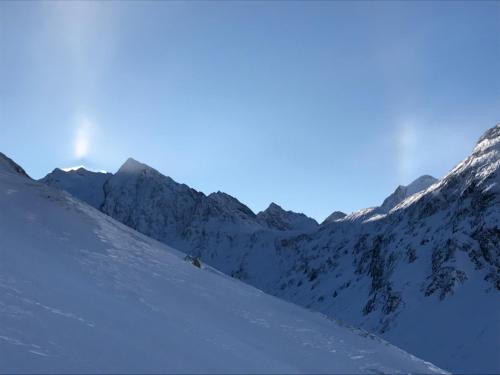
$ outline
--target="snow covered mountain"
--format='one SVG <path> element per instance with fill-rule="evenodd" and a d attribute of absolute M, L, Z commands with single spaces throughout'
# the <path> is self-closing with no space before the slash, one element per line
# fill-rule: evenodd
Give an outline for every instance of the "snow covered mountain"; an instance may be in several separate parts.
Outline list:
<path fill-rule="evenodd" d="M 278 205 L 272 202 L 267 209 L 257 214 L 257 217 L 270 228 L 279 230 L 302 231 L 308 231 L 317 227 L 318 223 L 313 219 L 301 213 L 296 213 L 292 211 L 286 211 Z"/>
<path fill-rule="evenodd" d="M 93 172 L 81 167 L 79 169 L 64 171 L 58 168 L 55 169 L 40 181 L 48 185 L 70 192 L 85 202 L 96 208 L 100 207 L 104 201 L 104 184 L 112 175 L 111 173 Z"/>
<path fill-rule="evenodd" d="M 196 256 L 224 272 L 274 295 L 374 332 L 407 350 L 455 372 L 500 372 L 499 353 L 500 321 L 499 317 L 500 263 L 499 150 L 500 124 L 481 137 L 471 156 L 438 181 L 429 176 L 423 176 L 407 186 L 401 186 L 378 207 L 367 208 L 347 215 L 336 212 L 319 226 L 297 214 L 288 214 L 276 205 L 257 215 L 234 198 L 222 193 L 205 195 L 178 183 L 147 166 L 130 160 L 104 185 L 105 197 L 101 210 L 114 218 L 149 236 Z"/>
<path fill-rule="evenodd" d="M 401 202 L 412 195 L 417 193 L 426 189 L 439 180 L 429 175 L 424 175 L 413 181 L 413 182 L 406 186 L 401 185 L 397 187 L 395 191 L 384 200 L 381 206 L 365 208 L 348 214 L 342 212 L 336 211 L 326 218 L 322 224 L 326 224 L 332 222 L 340 220 L 354 222 L 362 222 L 380 217 L 386 214 Z"/>
<path fill-rule="evenodd" d="M 410 196 L 426 189 L 430 186 L 438 181 L 437 179 L 429 175 L 425 175 L 418 178 L 410 184 L 406 186 L 400 185 L 390 196 L 385 199 L 383 203 L 380 207 L 383 212 L 388 212 L 398 204 Z"/>
<path fill-rule="evenodd" d="M 273 269 L 274 254 L 266 255 L 267 251 L 274 249 L 274 243 L 276 239 L 295 233 L 316 229 L 318 225 L 315 220 L 302 214 L 284 210 L 276 204 L 271 204 L 268 209 L 256 215 L 246 206 L 230 195 L 220 192 L 213 193 L 207 196 L 158 172 L 154 169 L 133 159 L 129 158 L 115 174 L 105 180 L 101 189 L 95 189 L 99 192 L 104 190 L 104 199 L 99 206 L 103 212 L 146 235 L 195 256 L 199 256 L 227 274 L 245 279 L 251 277 L 242 268 L 244 262 L 255 262 L 255 267 Z M 40 181 L 57 188 L 65 185 L 65 190 L 78 198 L 91 204 L 96 198 L 88 199 L 88 194 L 77 186 L 64 182 L 60 175 L 53 172 Z M 262 287 L 259 282 L 271 282 L 267 277 L 262 280 L 260 271 L 251 275 L 255 280 L 254 285 Z M 257 246 L 263 249 L 257 253 L 251 250 Z"/>
<path fill-rule="evenodd" d="M 5 373 L 271 373 L 379 373 L 384 372 L 441 373 L 439 369 L 365 332 L 341 325 L 321 315 L 275 298 L 204 265 L 199 268 L 186 261 L 183 254 L 137 232 L 66 193 L 32 180 L 12 161 L 0 154 L 0 358 L 0 372 Z M 172 185 L 172 189 L 186 190 L 183 186 Z M 133 162 L 128 167 L 141 167 Z"/>
<path fill-rule="evenodd" d="M 3 170 L 7 172 L 11 172 L 16 173 L 25 177 L 29 178 L 29 177 L 23 168 L 22 168 L 16 163 L 11 159 L 9 158 L 4 154 L 0 152 L 0 169 Z"/>
<path fill-rule="evenodd" d="M 325 224 L 344 218 L 346 215 L 346 213 L 339 211 L 335 211 L 327 217 L 322 223 L 322 225 Z"/>
<path fill-rule="evenodd" d="M 440 181 L 400 202 L 386 214 L 380 214 L 361 221 L 342 219 L 321 227 L 317 232 L 282 242 L 280 251 L 295 259 L 288 259 L 289 269 L 282 275 L 277 288 L 268 292 L 380 334 L 391 342 L 453 371 L 463 373 L 498 373 L 500 369 L 500 300 L 498 292 L 500 288 L 500 128 L 498 124 L 482 136 L 470 156 L 462 162 Z"/>

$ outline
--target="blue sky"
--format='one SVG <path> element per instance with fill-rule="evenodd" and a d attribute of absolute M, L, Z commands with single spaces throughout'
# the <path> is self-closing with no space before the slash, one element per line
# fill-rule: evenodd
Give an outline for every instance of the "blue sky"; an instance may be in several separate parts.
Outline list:
<path fill-rule="evenodd" d="M 339 2 L 264 1 L 180 2 L 0 2 L 0 150 L 16 160 L 36 179 L 55 168 L 82 165 L 114 172 L 129 155 L 152 166 L 163 173 L 206 193 L 221 190 L 233 195 L 256 211 L 264 209 L 271 201 L 322 220 L 334 210 L 350 211 L 379 204 L 398 184 L 406 184 L 423 173 L 441 177 L 470 152 L 480 134 L 500 120 L 500 2 L 431 2 Z"/>

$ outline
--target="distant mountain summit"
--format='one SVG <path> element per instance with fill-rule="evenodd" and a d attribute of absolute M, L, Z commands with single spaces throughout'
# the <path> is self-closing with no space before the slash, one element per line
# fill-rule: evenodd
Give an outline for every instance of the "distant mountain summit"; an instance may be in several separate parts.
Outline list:
<path fill-rule="evenodd" d="M 75 170 L 64 171 L 58 168 L 56 168 L 46 176 L 39 181 L 48 185 L 68 192 L 94 207 L 98 209 L 100 208 L 104 201 L 104 185 L 112 175 L 111 173 L 93 172 L 82 167 Z"/>
<path fill-rule="evenodd" d="M 320 225 L 304 215 L 284 210 L 275 203 L 256 215 L 237 199 L 221 192 L 206 195 L 179 183 L 149 167 L 131 159 L 103 183 L 104 199 L 100 209 L 112 217 L 145 234 L 194 256 L 226 273 L 279 297 L 379 334 L 399 346 L 452 371 L 474 373 L 500 373 L 497 356 L 500 351 L 498 318 L 500 282 L 500 124 L 480 137 L 471 155 L 440 180 L 425 175 L 406 186 L 400 186 L 378 207 L 371 207 L 347 214 L 335 212 Z M 70 186 L 67 191 L 83 199 L 83 194 Z"/>
<path fill-rule="evenodd" d="M 392 209 L 407 198 L 426 189 L 439 180 L 429 175 L 423 175 L 406 186 L 401 185 L 397 187 L 395 191 L 384 200 L 381 206 L 371 207 L 358 210 L 348 214 L 337 211 L 334 212 L 323 221 L 322 225 L 327 225 L 331 223 L 339 221 L 354 222 L 360 223 L 380 218 L 388 214 L 391 209 Z"/>
<path fill-rule="evenodd" d="M 394 192 L 388 197 L 384 201 L 380 207 L 383 212 L 388 212 L 398 204 L 410 196 L 426 189 L 430 186 L 439 180 L 429 175 L 423 175 L 415 180 L 407 186 L 398 186 Z"/>
<path fill-rule="evenodd" d="M 122 165 L 119 169 L 117 173 L 136 173 L 141 172 L 145 170 L 152 169 L 151 167 L 132 158 L 128 158 Z"/>
<path fill-rule="evenodd" d="M 323 224 L 327 224 L 336 221 L 345 217 L 346 215 L 346 213 L 339 211 L 335 211 L 327 217 L 322 223 Z"/>
<path fill-rule="evenodd" d="M 288 230 L 308 231 L 317 227 L 318 223 L 314 219 L 310 218 L 303 214 L 285 210 L 275 203 L 271 203 L 266 210 L 262 211 L 257 214 L 258 219 L 267 226 L 272 229 L 276 229 L 281 231 Z"/>
<path fill-rule="evenodd" d="M 223 192 L 217 191 L 219 192 L 211 193 L 207 198 L 213 202 L 213 208 L 217 207 L 222 212 L 224 212 L 226 216 L 235 216 L 245 221 L 251 221 L 255 220 L 256 216 L 251 209 L 232 196 Z"/>

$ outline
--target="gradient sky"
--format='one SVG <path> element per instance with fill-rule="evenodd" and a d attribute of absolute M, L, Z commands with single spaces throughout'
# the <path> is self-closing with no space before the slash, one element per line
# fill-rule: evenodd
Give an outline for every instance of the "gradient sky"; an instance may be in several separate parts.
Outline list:
<path fill-rule="evenodd" d="M 237 197 L 255 211 L 263 210 L 271 201 L 322 220 L 334 210 L 350 211 L 379 204 L 399 184 L 406 184 L 424 173 L 441 177 L 471 151 L 479 135 L 500 120 L 500 1 L 388 2 L 215 1 L 95 2 L 0 2 L 0 149 L 24 167 L 30 175 L 38 179 L 56 167 L 80 165 L 115 172 L 129 155 L 180 181 L 206 193 L 221 190 Z"/>

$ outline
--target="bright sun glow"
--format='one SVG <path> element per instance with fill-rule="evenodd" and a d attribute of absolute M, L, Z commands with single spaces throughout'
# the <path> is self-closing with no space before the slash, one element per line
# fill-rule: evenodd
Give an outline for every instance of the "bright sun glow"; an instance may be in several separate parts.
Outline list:
<path fill-rule="evenodd" d="M 83 118 L 78 121 L 77 126 L 76 135 L 74 145 L 74 154 L 77 159 L 81 159 L 87 156 L 89 152 L 90 142 L 92 130 L 93 127 L 91 122 L 87 118 Z"/>

